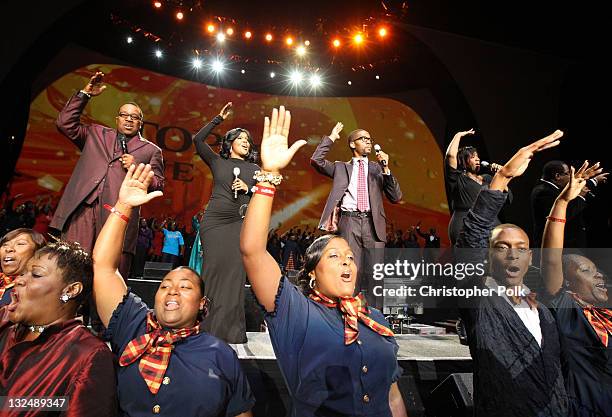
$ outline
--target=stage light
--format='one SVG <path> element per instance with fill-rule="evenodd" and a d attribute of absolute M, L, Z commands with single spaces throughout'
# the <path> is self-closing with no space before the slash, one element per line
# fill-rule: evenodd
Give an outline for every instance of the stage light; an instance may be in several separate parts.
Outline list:
<path fill-rule="evenodd" d="M 377 75 L 374 77 L 378 80 L 381 78 L 379 77 L 381 76 Z"/>
<path fill-rule="evenodd" d="M 310 84 L 312 88 L 317 88 L 321 86 L 321 77 L 317 74 L 312 74 L 310 78 Z"/>
<path fill-rule="evenodd" d="M 215 26 L 212 24 L 208 24 L 207 26 L 207 30 L 209 33 L 213 33 L 215 30 Z"/>
<path fill-rule="evenodd" d="M 154 1 L 153 4 L 155 8 L 161 8 L 162 6 L 162 5 L 161 1 Z"/>
<path fill-rule="evenodd" d="M 293 39 L 292 37 L 288 37 L 285 39 L 285 43 L 289 46 L 291 46 L 293 43 Z"/>
<path fill-rule="evenodd" d="M 158 49 L 155 51 L 155 55 L 157 58 L 161 58 L 163 55 L 162 51 Z"/>
<path fill-rule="evenodd" d="M 352 85 L 352 81 L 349 80 L 347 83 L 349 86 Z"/>
<path fill-rule="evenodd" d="M 336 38 L 332 41 L 332 45 L 336 48 L 338 48 L 342 45 L 341 44 L 340 40 Z"/>
<path fill-rule="evenodd" d="M 290 81 L 295 85 L 299 85 L 303 79 L 303 76 L 301 72 L 297 70 L 295 70 L 290 73 Z"/>
<path fill-rule="evenodd" d="M 247 39 L 251 39 L 252 35 L 252 32 L 248 31 L 247 30 L 244 34 L 245 38 Z"/>
<path fill-rule="evenodd" d="M 195 69 L 200 69 L 202 65 L 202 61 L 198 58 L 194 58 L 192 61 L 192 64 Z"/>
<path fill-rule="evenodd" d="M 224 69 L 224 64 L 218 59 L 216 59 L 212 64 L 212 69 L 215 73 L 219 73 L 223 71 Z"/>
<path fill-rule="evenodd" d="M 274 78 L 276 76 L 275 72 L 270 72 L 270 78 Z"/>
<path fill-rule="evenodd" d="M 296 54 L 301 57 L 303 57 L 306 53 L 306 48 L 303 46 L 301 45 L 296 48 Z"/>
<path fill-rule="evenodd" d="M 133 38 L 130 36 L 128 36 L 126 40 L 128 44 L 134 43 L 133 42 Z"/>
<path fill-rule="evenodd" d="M 307 39 L 304 43 L 305 46 L 310 46 L 310 41 L 308 40 Z"/>
<path fill-rule="evenodd" d="M 234 29 L 230 27 L 231 28 L 227 28 L 226 31 L 226 32 L 228 36 L 232 36 L 234 33 Z"/>
<path fill-rule="evenodd" d="M 246 71 L 243 69 L 241 69 L 241 73 L 244 74 L 245 74 Z"/>
<path fill-rule="evenodd" d="M 182 20 L 184 17 L 184 16 L 183 12 L 179 11 L 175 15 L 178 20 Z"/>
<path fill-rule="evenodd" d="M 385 27 L 381 27 L 380 29 L 379 27 L 378 33 L 381 38 L 384 38 L 387 34 L 388 33 L 386 28 Z"/>
<path fill-rule="evenodd" d="M 268 33 L 265 36 L 265 40 L 269 42 L 273 40 L 273 38 L 272 34 Z"/>
<path fill-rule="evenodd" d="M 224 42 L 226 38 L 224 33 L 220 32 L 216 35 L 217 42 L 223 43 Z"/>
<path fill-rule="evenodd" d="M 358 45 L 362 44 L 364 40 L 364 38 L 362 34 L 361 33 L 357 33 L 353 38 L 354 43 Z"/>

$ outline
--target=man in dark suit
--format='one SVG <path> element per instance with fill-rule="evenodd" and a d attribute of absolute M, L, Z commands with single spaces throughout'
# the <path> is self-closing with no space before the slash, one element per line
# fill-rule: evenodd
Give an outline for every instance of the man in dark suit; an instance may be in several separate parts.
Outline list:
<path fill-rule="evenodd" d="M 106 87 L 102 83 L 104 73 L 97 72 L 85 87 L 70 99 L 60 113 L 56 122 L 58 129 L 80 149 L 81 155 L 59 203 L 50 226 L 61 231 L 63 239 L 77 242 L 87 251 L 91 253 L 96 238 L 110 213 L 103 205 L 107 204 L 112 205 L 117 199 L 120 186 L 125 176 L 126 169 L 132 164 L 150 164 L 155 175 L 150 190 L 162 190 L 164 183 L 164 167 L 161 149 L 145 139 L 139 133 L 143 124 L 142 110 L 134 103 L 128 103 L 120 106 L 116 120 L 116 129 L 94 124 L 89 125 L 81 123 L 81 114 L 89 99 L 102 93 Z M 138 231 L 139 215 L 131 216 L 123 245 L 123 254 L 119 268 L 122 276 L 127 277 L 135 250 Z"/>
<path fill-rule="evenodd" d="M 363 275 L 366 269 L 362 249 L 384 248 L 386 239 L 386 218 L 381 195 L 384 193 L 392 203 L 398 203 L 403 197 L 398 183 L 388 167 L 389 156 L 381 151 L 377 153 L 378 163 L 367 160 L 372 150 L 372 139 L 370 133 L 359 128 L 348 135 L 348 146 L 352 153 L 352 160 L 348 162 L 337 161 L 332 162 L 325 159 L 334 142 L 339 138 L 339 134 L 343 127 L 342 123 L 337 123 L 329 136 L 325 136 L 311 157 L 311 164 L 319 172 L 333 179 L 333 185 L 325 206 L 319 225 L 320 229 L 339 234 L 346 240 L 353 251 L 360 273 L 359 288 L 365 292 L 369 303 L 381 307 L 382 300 L 374 298 L 372 292 L 374 285 L 382 284 L 373 282 L 372 277 Z"/>
<path fill-rule="evenodd" d="M 538 183 L 533 189 L 531 195 L 531 203 L 533 226 L 533 233 L 532 240 L 536 248 L 540 248 L 546 219 L 557 197 L 568 182 L 571 173 L 568 165 L 562 161 L 554 160 L 546 163 L 543 168 L 542 176 Z M 606 181 L 607 173 L 601 173 L 590 179 L 578 198 L 572 200 L 567 209 L 565 247 L 572 248 L 587 248 L 586 224 L 583 215 L 583 211 L 587 204 L 586 198 L 598 184 Z M 596 164 L 592 167 L 598 168 L 600 164 Z"/>

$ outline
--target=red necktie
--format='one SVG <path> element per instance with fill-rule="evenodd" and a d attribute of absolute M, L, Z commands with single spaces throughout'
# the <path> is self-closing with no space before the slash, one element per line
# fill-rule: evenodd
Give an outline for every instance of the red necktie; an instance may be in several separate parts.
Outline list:
<path fill-rule="evenodd" d="M 368 315 L 368 310 L 366 301 L 361 293 L 354 297 L 340 297 L 338 303 L 316 290 L 315 290 L 308 296 L 313 300 L 322 304 L 330 308 L 339 308 L 343 316 L 345 327 L 344 337 L 345 345 L 348 345 L 357 340 L 359 332 L 358 324 L 358 320 L 371 329 L 381 335 L 386 336 L 395 336 L 391 330 L 372 319 Z"/>
<path fill-rule="evenodd" d="M 369 211 L 369 201 L 367 193 L 366 180 L 364 162 L 362 159 L 359 159 L 358 173 L 357 196 L 357 207 L 358 211 L 363 212 Z"/>
<path fill-rule="evenodd" d="M 166 370 L 168 366 L 171 354 L 175 343 L 180 340 L 199 333 L 199 321 L 193 328 L 182 328 L 174 331 L 164 330 L 151 312 L 147 312 L 147 318 L 146 333 L 130 341 L 122 353 L 119 360 L 120 366 L 127 366 L 134 362 L 140 358 L 139 366 L 140 374 L 144 379 L 151 393 L 155 395 L 159 390 Z"/>

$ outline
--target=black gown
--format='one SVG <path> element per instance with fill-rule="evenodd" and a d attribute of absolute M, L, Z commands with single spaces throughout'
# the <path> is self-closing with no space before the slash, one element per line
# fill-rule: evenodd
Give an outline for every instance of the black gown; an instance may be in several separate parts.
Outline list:
<path fill-rule="evenodd" d="M 455 245 L 462 227 L 464 219 L 474 203 L 481 189 L 488 188 L 492 178 L 489 174 L 482 174 L 483 183 L 481 184 L 468 176 L 465 172 L 453 168 L 445 164 L 445 180 L 448 196 L 450 209 L 452 213 L 448 228 L 448 234 L 452 245 Z M 511 191 L 509 190 L 506 204 L 511 204 L 513 197 Z M 495 226 L 501 223 L 496 217 L 494 225 Z"/>
<path fill-rule="evenodd" d="M 207 332 L 229 343 L 247 343 L 244 304 L 244 288 L 246 276 L 239 248 L 240 231 L 251 193 L 239 192 L 236 200 L 231 185 L 234 180 L 233 167 L 240 168 L 239 178 L 247 184 L 249 190 L 255 185 L 254 172 L 260 168 L 256 164 L 234 158 L 225 159 L 213 151 L 205 141 L 212 130 L 224 120 L 218 115 L 194 136 L 194 144 L 199 155 L 212 171 L 214 182 L 213 190 L 200 227 L 200 234 L 203 256 L 202 278 L 205 284 L 205 295 L 210 299 L 209 312 L 203 324 Z"/>

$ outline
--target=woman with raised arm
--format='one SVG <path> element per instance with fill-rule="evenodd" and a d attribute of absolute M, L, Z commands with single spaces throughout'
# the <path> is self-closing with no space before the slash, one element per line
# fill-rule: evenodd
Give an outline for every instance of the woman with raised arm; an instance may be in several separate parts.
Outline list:
<path fill-rule="evenodd" d="M 305 144 L 304 140 L 298 141 L 288 148 L 287 139 L 290 126 L 290 113 L 281 106 L 280 110 L 274 109 L 271 118 L 266 117 L 261 148 L 262 168 L 244 223 L 240 241 L 243 262 L 256 297 L 266 312 L 265 317 L 275 353 L 292 398 L 292 416 L 407 416 L 397 381 L 402 373 L 396 358 L 398 346 L 380 311 L 368 307 L 362 294 L 354 297 L 357 270 L 351 249 L 343 238 L 330 234 L 316 239 L 306 251 L 305 262 L 299 278 L 306 288 L 300 290 L 282 275 L 277 262 L 266 250 L 267 239 L 274 193 L 282 178 L 280 171 L 288 164 L 298 149 Z"/>
<path fill-rule="evenodd" d="M 570 403 L 570 416 L 591 417 L 611 416 L 612 410 L 612 313 L 608 299 L 605 277 L 593 262 L 585 256 L 574 254 L 563 255 L 565 223 L 568 204 L 579 195 L 589 178 L 602 172 L 596 165 L 590 168 L 586 161 L 577 172 L 572 166 L 570 180 L 557 198 L 548 217 L 544 230 L 541 261 L 541 269 L 545 290 L 550 299 L 549 305 L 555 316 L 561 342 L 564 380 Z"/>
<path fill-rule="evenodd" d="M 136 416 L 153 414 L 208 417 L 225 416 L 250 417 L 254 399 L 234 351 L 225 343 L 201 330 L 200 323 L 206 312 L 206 299 L 203 295 L 201 278 L 188 267 L 175 268 L 164 277 L 155 295 L 155 304 L 152 310 L 136 295 L 128 291 L 117 269 L 121 254 L 121 241 L 133 210 L 162 193 L 158 191 L 147 194 L 148 186 L 153 176 L 149 165 L 129 168 L 119 191 L 119 197 L 96 242 L 94 250 L 94 295 L 99 316 L 107 330 L 106 336 L 119 359 L 118 378 L 119 405 L 124 416 Z"/>
<path fill-rule="evenodd" d="M 0 415 L 7 417 L 27 416 L 102 417 L 115 416 L 117 411 L 116 386 L 112 352 L 84 326 L 77 313 L 82 303 L 90 298 L 93 281 L 92 258 L 76 243 L 59 241 L 39 248 L 30 258 L 25 269 L 16 277 L 11 294 L 11 303 L 0 308 L 0 392 L 4 401 Z M 45 397 L 44 406 L 33 407 L 34 397 Z M 19 402 L 16 397 L 24 397 L 28 402 Z"/>
<path fill-rule="evenodd" d="M 240 128 L 231 129 L 225 134 L 219 155 L 205 142 L 211 131 L 228 117 L 233 103 L 229 102 L 225 105 L 217 116 L 194 136 L 193 140 L 198 154 L 209 167 L 213 175 L 214 187 L 200 227 L 200 235 L 203 257 L 202 277 L 205 283 L 205 294 L 210 300 L 210 314 L 204 322 L 204 330 L 230 343 L 246 343 L 246 324 L 244 306 L 244 290 L 246 275 L 240 256 L 239 247 L 239 237 L 243 219 L 251 196 L 251 188 L 255 183 L 254 176 L 259 167 L 255 164 L 256 154 L 251 136 L 247 130 Z"/>
<path fill-rule="evenodd" d="M 492 178 L 489 174 L 482 174 L 480 160 L 477 148 L 470 146 L 460 147 L 460 142 L 463 137 L 475 134 L 474 128 L 467 131 L 456 132 L 445 153 L 445 181 L 447 189 L 449 204 L 452 215 L 448 228 L 449 239 L 452 245 L 456 243 L 465 218 L 469 210 L 473 205 L 481 189 L 487 188 Z M 491 164 L 491 171 L 495 172 L 502 167 L 496 164 Z M 511 192 L 508 197 L 508 204 L 512 199 Z M 500 224 L 498 219 L 495 224 Z"/>

